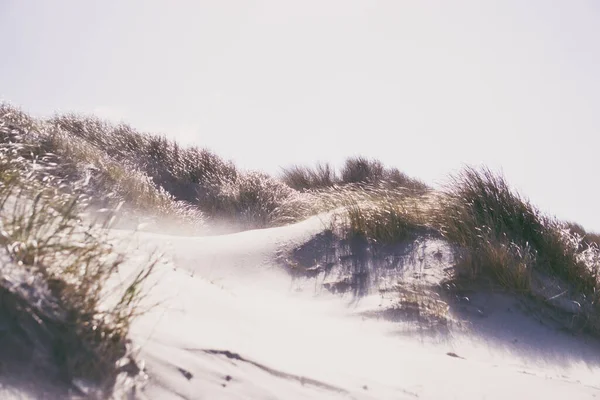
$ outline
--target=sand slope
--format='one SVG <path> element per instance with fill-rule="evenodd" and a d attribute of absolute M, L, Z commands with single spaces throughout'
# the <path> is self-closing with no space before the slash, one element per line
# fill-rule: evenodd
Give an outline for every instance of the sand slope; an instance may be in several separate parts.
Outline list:
<path fill-rule="evenodd" d="M 132 336 L 145 362 L 148 382 L 137 398 L 160 399 L 503 399 L 509 398 L 580 399 L 600 397 L 600 347 L 596 341 L 562 332 L 531 317 L 511 298 L 503 295 L 473 296 L 455 317 L 463 321 L 444 332 L 426 336 L 411 323 L 392 318 L 371 318 L 386 306 L 379 295 L 365 296 L 358 301 L 350 295 L 336 296 L 317 289 L 312 281 L 294 281 L 272 261 L 274 254 L 281 249 L 303 243 L 324 229 L 323 218 L 316 217 L 296 225 L 214 237 L 178 237 L 144 233 L 118 232 L 120 245 L 128 245 L 134 261 L 156 247 L 164 250 L 171 263 L 161 265 L 154 277 L 155 285 L 146 304 L 161 303 L 134 324 Z M 124 276 L 133 272 L 124 270 Z"/>

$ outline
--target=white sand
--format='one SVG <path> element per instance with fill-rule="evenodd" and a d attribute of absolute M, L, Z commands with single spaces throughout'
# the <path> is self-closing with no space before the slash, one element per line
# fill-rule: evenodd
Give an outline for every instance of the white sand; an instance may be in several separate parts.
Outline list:
<path fill-rule="evenodd" d="M 136 234 L 131 248 L 143 256 L 156 246 L 166 251 L 173 264 L 162 265 L 154 276 L 156 284 L 147 303 L 161 301 L 160 305 L 136 322 L 132 333 L 135 344 L 140 346 L 149 379 L 140 398 L 157 399 L 508 399 L 516 398 L 579 399 L 600 397 L 600 346 L 594 341 L 572 336 L 544 326 L 514 310 L 510 299 L 491 296 L 478 301 L 486 307 L 486 317 L 474 319 L 471 330 L 454 330 L 434 340 L 427 340 L 417 333 L 410 334 L 411 324 L 360 317 L 359 312 L 381 309 L 379 296 L 363 298 L 357 303 L 349 296 L 339 297 L 314 291 L 314 284 L 299 285 L 270 261 L 275 252 L 285 246 L 302 243 L 323 229 L 321 219 L 315 218 L 292 226 L 214 237 L 185 238 L 143 233 Z M 123 245 L 130 233 L 121 232 Z M 463 358 L 451 357 L 449 351 Z"/>

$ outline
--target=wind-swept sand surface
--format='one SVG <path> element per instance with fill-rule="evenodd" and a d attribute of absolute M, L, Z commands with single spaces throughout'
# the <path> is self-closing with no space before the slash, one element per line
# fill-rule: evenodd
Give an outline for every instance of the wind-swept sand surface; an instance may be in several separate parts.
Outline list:
<path fill-rule="evenodd" d="M 568 399 L 600 398 L 600 344 L 593 339 L 564 332 L 532 315 L 509 295 L 475 293 L 451 312 L 454 322 L 435 332 L 429 332 L 391 312 L 387 304 L 391 300 L 376 293 L 358 298 L 349 294 L 336 296 L 322 289 L 312 279 L 294 279 L 273 260 L 278 252 L 300 245 L 324 230 L 326 217 L 315 218 L 290 226 L 211 237 L 182 237 L 119 231 L 119 243 L 128 247 L 134 262 L 158 247 L 170 261 L 159 266 L 153 278 L 154 286 L 144 304 L 159 303 L 133 325 L 132 337 L 149 377 L 143 389 L 137 391 L 138 398 L 159 399 L 499 399 L 519 398 Z M 123 277 L 135 272 L 122 270 Z"/>

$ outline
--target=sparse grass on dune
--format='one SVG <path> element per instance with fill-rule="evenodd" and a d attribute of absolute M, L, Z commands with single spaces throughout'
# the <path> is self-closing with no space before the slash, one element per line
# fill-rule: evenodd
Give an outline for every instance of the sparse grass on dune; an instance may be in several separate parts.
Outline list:
<path fill-rule="evenodd" d="M 23 342 L 22 355 L 33 351 L 37 358 L 29 360 L 20 359 L 19 362 L 58 367 L 58 376 L 71 383 L 75 378 L 87 379 L 99 387 L 109 391 L 119 372 L 117 362 L 128 355 L 127 336 L 130 324 L 137 311 L 141 286 L 154 267 L 151 261 L 129 285 L 110 309 L 102 308 L 106 282 L 124 261 L 124 256 L 115 251 L 108 241 L 106 224 L 89 224 L 83 215 L 90 201 L 83 187 L 63 182 L 56 178 L 58 165 L 52 161 L 54 156 L 32 156 L 32 147 L 23 143 L 13 142 L 10 138 L 19 133 L 5 121 L 0 121 L 0 134 L 4 140 L 0 145 L 0 240 L 2 271 L 0 278 L 0 312 L 12 321 L 14 330 Z"/>
<path fill-rule="evenodd" d="M 396 169 L 385 169 L 380 161 L 351 156 L 338 174 L 329 164 L 319 164 L 315 169 L 296 167 L 284 171 L 283 179 L 279 180 L 258 172 L 238 170 L 232 163 L 224 161 L 210 151 L 194 147 L 184 148 L 166 138 L 138 132 L 126 125 L 114 125 L 94 117 L 71 114 L 56 116 L 46 121 L 38 121 L 8 105 L 1 105 L 0 117 L 19 131 L 19 141 L 31 145 L 32 155 L 53 154 L 61 167 L 57 172 L 59 178 L 77 179 L 87 182 L 86 186 L 97 200 L 102 198 L 101 207 L 123 203 L 122 212 L 150 215 L 159 220 L 174 220 L 191 228 L 205 226 L 215 221 L 224 222 L 236 230 L 265 227 L 295 221 L 339 207 L 350 198 L 361 202 L 385 194 L 384 189 L 425 193 L 428 189 L 426 185 L 401 173 Z"/>
<path fill-rule="evenodd" d="M 573 223 L 564 223 L 542 213 L 510 188 L 504 178 L 490 171 L 467 168 L 452 178 L 444 190 L 436 191 L 395 169 L 386 168 L 380 161 L 361 157 L 349 157 L 338 173 L 330 164 L 318 164 L 315 168 L 295 166 L 284 170 L 280 180 L 258 172 L 241 171 L 209 151 L 196 148 L 183 148 L 163 137 L 142 134 L 125 125 L 112 125 L 92 117 L 72 115 L 57 116 L 47 121 L 38 121 L 5 104 L 0 109 L 0 119 L 9 129 L 2 140 L 29 146 L 20 156 L 32 163 L 42 159 L 46 165 L 61 165 L 50 175 L 55 179 L 71 179 L 62 186 L 67 193 L 70 186 L 82 184 L 111 204 L 123 202 L 126 207 L 197 226 L 205 222 L 224 221 L 238 230 L 281 225 L 299 221 L 324 212 L 334 212 L 335 227 L 347 235 L 360 235 L 372 243 L 382 244 L 408 240 L 416 234 L 425 233 L 443 237 L 459 249 L 460 264 L 457 269 L 463 279 L 476 280 L 486 277 L 506 288 L 542 298 L 555 297 L 554 289 L 559 285 L 567 295 L 563 296 L 577 302 L 580 318 L 600 334 L 598 266 L 600 262 L 600 237 Z"/>
<path fill-rule="evenodd" d="M 579 326 L 600 335 L 600 315 L 598 270 L 600 266 L 600 250 L 594 241 L 595 236 L 587 233 L 573 224 L 567 224 L 545 215 L 511 189 L 503 177 L 485 169 L 467 168 L 452 178 L 444 191 L 423 193 L 398 192 L 385 188 L 363 192 L 342 190 L 334 201 L 340 206 L 337 212 L 342 218 L 337 219 L 346 235 L 361 235 L 375 244 L 381 244 L 405 241 L 420 231 L 438 235 L 457 246 L 459 259 L 457 269 L 458 279 L 474 281 L 484 277 L 491 278 L 496 285 L 546 301 L 562 296 L 578 305 L 577 317 Z M 562 293 L 556 293 L 558 287 Z"/>

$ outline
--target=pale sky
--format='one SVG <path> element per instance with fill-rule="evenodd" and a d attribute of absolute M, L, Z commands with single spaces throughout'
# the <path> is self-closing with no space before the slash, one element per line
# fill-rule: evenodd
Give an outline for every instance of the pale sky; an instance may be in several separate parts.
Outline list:
<path fill-rule="evenodd" d="M 0 0 L 0 34 L 3 39 L 0 66 L 0 97 L 39 117 L 59 111 L 81 111 L 117 121 L 123 120 L 138 128 L 209 148 L 242 167 L 277 173 L 280 166 L 328 161 L 338 164 L 350 154 L 375 157 L 429 183 L 436 183 L 465 164 L 484 164 L 503 171 L 510 182 L 544 210 L 600 232 L 597 152 L 600 146 L 600 5 L 597 1 L 505 1 L 349 1 L 242 1 Z"/>

